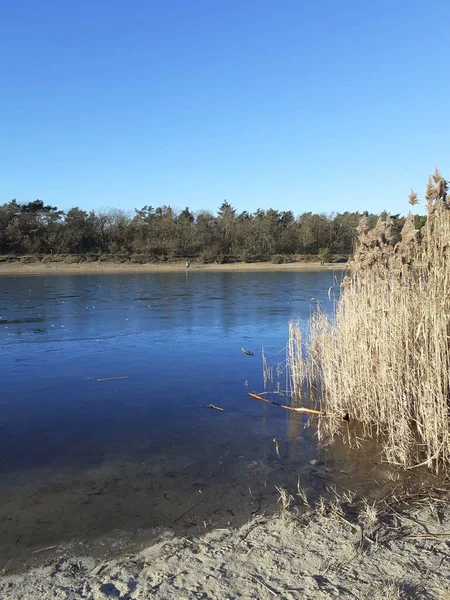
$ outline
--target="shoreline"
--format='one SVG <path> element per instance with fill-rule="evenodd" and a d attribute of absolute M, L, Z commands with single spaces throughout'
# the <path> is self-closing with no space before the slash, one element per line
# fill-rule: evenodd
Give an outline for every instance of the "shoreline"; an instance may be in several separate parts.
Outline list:
<path fill-rule="evenodd" d="M 149 598 L 189 600 L 197 598 L 227 598 L 268 600 L 277 597 L 292 600 L 303 598 L 381 600 L 401 600 L 405 598 L 427 598 L 435 600 L 447 600 L 450 596 L 450 564 L 445 559 L 447 552 L 449 509 L 445 503 L 437 508 L 430 503 L 391 513 L 398 516 L 396 526 L 391 526 L 391 515 L 380 515 L 380 521 L 371 524 L 363 514 L 364 530 L 354 518 L 333 508 L 332 503 L 324 513 L 313 507 L 302 511 L 292 510 L 268 517 L 264 515 L 254 518 L 239 529 L 216 529 L 197 536 L 176 536 L 166 531 L 153 545 L 131 555 L 123 548 L 120 556 L 115 558 L 85 556 L 81 544 L 42 548 L 43 555 L 48 554 L 44 564 L 21 573 L 0 575 L 0 598 L 19 600 L 50 600 L 56 598 L 88 598 L 94 600 L 107 600 L 111 598 L 142 600 Z"/>
<path fill-rule="evenodd" d="M 0 276 L 33 275 L 85 274 L 145 273 L 176 273 L 186 272 L 185 262 L 160 264 L 150 263 L 142 264 L 99 262 L 70 263 L 56 262 L 39 262 L 33 263 L 5 262 L 0 264 Z M 208 264 L 190 263 L 189 272 L 231 272 L 286 271 L 303 272 L 326 271 L 335 270 L 340 271 L 345 270 L 347 263 L 332 263 L 322 264 L 318 262 L 299 262 L 279 264 L 268 262 L 255 263 Z"/>

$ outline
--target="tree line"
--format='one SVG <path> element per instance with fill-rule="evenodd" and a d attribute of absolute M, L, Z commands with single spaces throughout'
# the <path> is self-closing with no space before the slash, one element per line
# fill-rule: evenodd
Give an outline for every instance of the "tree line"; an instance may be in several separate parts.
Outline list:
<path fill-rule="evenodd" d="M 22 255 L 26 254 L 41 255 L 66 254 L 85 255 L 89 254 L 119 256 L 140 262 L 183 259 L 187 258 L 210 262 L 273 260 L 281 262 L 297 255 L 318 255 L 323 252 L 336 255 L 350 255 L 353 251 L 357 235 L 357 227 L 361 217 L 365 216 L 369 225 L 375 225 L 379 217 L 386 217 L 386 212 L 380 215 L 356 212 L 333 213 L 328 215 L 305 212 L 296 218 L 292 211 L 281 211 L 274 209 L 238 212 L 229 202 L 223 201 L 216 214 L 205 210 L 193 212 L 189 208 L 176 212 L 169 206 L 154 207 L 147 205 L 129 214 L 121 210 L 87 211 L 75 207 L 65 212 L 40 200 L 24 203 L 13 200 L 0 206 L 0 253 Z M 394 224 L 400 231 L 405 219 L 399 215 L 391 215 Z M 416 216 L 417 226 L 422 226 L 424 217 Z"/>

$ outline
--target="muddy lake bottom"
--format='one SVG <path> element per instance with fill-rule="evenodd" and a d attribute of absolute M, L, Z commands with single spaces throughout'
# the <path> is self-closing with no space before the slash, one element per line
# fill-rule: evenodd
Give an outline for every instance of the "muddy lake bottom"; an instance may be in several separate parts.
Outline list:
<path fill-rule="evenodd" d="M 312 306 L 319 301 L 326 310 L 333 310 L 328 288 L 339 289 L 339 275 L 323 272 L 173 273 L 2 277 L 0 284 L 0 361 L 2 372 L 0 435 L 0 567 L 13 571 L 40 564 L 69 547 L 80 553 L 101 557 L 138 551 L 167 529 L 179 535 L 194 535 L 217 528 L 238 527 L 259 515 L 276 511 L 279 494 L 275 486 L 296 490 L 298 482 L 309 489 L 312 498 L 326 494 L 331 485 L 369 495 L 385 494 L 395 479 L 391 468 L 381 468 L 376 449 L 369 443 L 355 454 L 341 440 L 325 448 L 318 448 L 314 429 L 304 417 L 248 399 L 248 391 L 263 392 L 261 347 L 271 364 L 280 366 L 273 374 L 273 387 L 286 388 L 284 365 L 289 318 L 307 320 Z M 203 407 L 209 403 L 225 409 L 221 412 Z M 242 354 L 241 347 L 255 351 L 254 357 Z M 281 439 L 279 456 L 272 439 Z"/>

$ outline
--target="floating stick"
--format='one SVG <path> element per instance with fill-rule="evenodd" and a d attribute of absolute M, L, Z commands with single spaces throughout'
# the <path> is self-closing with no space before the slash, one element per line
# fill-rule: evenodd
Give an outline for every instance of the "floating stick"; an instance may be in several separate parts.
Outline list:
<path fill-rule="evenodd" d="M 349 416 L 348 413 L 341 414 L 333 413 L 328 413 L 324 411 L 317 410 L 300 407 L 299 408 L 293 407 L 264 398 L 262 396 L 249 392 L 249 397 L 267 403 L 272 404 L 291 411 L 300 413 L 320 416 L 335 417 L 343 418 L 345 420 L 349 420 Z"/>
<path fill-rule="evenodd" d="M 201 407 L 212 409 L 220 411 L 224 411 L 224 409 L 215 405 L 211 404 L 207 404 L 209 405 L 202 405 Z"/>
<path fill-rule="evenodd" d="M 36 554 L 41 552 L 53 549 L 58 547 L 57 545 L 53 545 L 51 546 L 50 546 L 33 551 L 32 554 Z"/>

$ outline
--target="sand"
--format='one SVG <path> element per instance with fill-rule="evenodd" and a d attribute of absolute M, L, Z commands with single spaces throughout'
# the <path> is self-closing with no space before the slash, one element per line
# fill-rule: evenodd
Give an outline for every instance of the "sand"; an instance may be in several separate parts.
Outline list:
<path fill-rule="evenodd" d="M 0 275 L 40 275 L 63 274 L 100 274 L 131 273 L 186 272 L 185 262 L 156 264 L 144 264 L 98 262 L 73 263 L 55 262 L 33 262 L 29 263 L 13 262 L 1 262 L 0 267 Z M 189 272 L 244 272 L 267 271 L 298 271 L 341 270 L 345 268 L 345 263 L 333 263 L 322 265 L 318 262 L 300 262 L 284 264 L 275 264 L 268 262 L 260 263 L 206 264 L 192 263 L 189 268 Z"/>
<path fill-rule="evenodd" d="M 0 577 L 0 599 L 5 600 L 109 600 L 141 600 L 152 598 L 171 600 L 198 599 L 318 599 L 339 598 L 346 599 L 397 600 L 401 598 L 424 598 L 442 600 L 450 598 L 450 569 L 449 554 L 450 530 L 448 505 L 441 504 L 439 510 L 422 504 L 421 508 L 392 513 L 389 523 L 364 530 L 370 538 L 364 538 L 357 521 L 352 526 L 336 515 L 321 516 L 317 509 L 300 512 L 291 511 L 268 517 L 260 516 L 237 530 L 215 530 L 198 537 L 175 537 L 169 533 L 162 535 L 158 542 L 139 553 L 110 560 L 100 560 L 77 553 L 69 544 L 58 557 L 49 559 L 46 565 L 23 574 Z"/>

